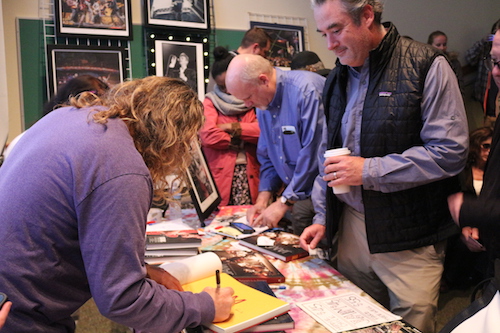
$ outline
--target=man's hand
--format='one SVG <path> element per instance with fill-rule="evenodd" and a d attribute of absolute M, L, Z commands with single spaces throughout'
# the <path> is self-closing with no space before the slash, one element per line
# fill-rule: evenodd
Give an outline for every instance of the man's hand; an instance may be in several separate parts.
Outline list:
<path fill-rule="evenodd" d="M 207 292 L 212 298 L 214 302 L 215 308 L 215 316 L 213 322 L 220 322 L 224 321 L 228 319 L 231 313 L 231 309 L 234 304 L 235 300 L 233 296 L 234 290 L 230 287 L 226 287 L 218 289 L 211 287 L 206 287 L 203 291 Z"/>
<path fill-rule="evenodd" d="M 286 212 L 290 207 L 284 204 L 279 201 L 275 201 L 275 202 L 261 212 L 259 216 L 254 219 L 253 225 L 258 226 L 266 226 L 269 228 L 274 228 L 278 227 L 278 222 L 282 219 Z"/>
<path fill-rule="evenodd" d="M 255 224 L 255 220 L 264 210 L 268 205 L 269 201 L 271 197 L 271 192 L 265 191 L 261 191 L 263 192 L 259 192 L 256 202 L 252 207 L 248 209 L 246 214 L 248 223 L 252 226 L 256 225 Z"/>
<path fill-rule="evenodd" d="M 334 156 L 326 159 L 324 163 L 325 169 L 324 168 L 325 176 L 323 176 L 323 180 L 328 182 L 328 186 L 349 185 L 353 186 L 362 185 L 362 175 L 365 158 L 356 156 Z"/>
<path fill-rule="evenodd" d="M 456 224 L 460 226 L 459 224 L 459 220 L 460 210 L 463 203 L 463 195 L 462 191 L 457 193 L 453 194 L 448 197 L 448 204 L 451 215 Z"/>
<path fill-rule="evenodd" d="M 179 291 L 184 291 L 179 281 L 173 276 L 162 268 L 146 264 L 147 273 L 147 277 L 164 286 L 168 289 L 178 290 Z"/>
<path fill-rule="evenodd" d="M 304 229 L 304 230 L 300 236 L 300 246 L 304 249 L 308 251 L 310 249 L 315 249 L 325 234 L 325 226 L 318 224 L 313 224 Z"/>

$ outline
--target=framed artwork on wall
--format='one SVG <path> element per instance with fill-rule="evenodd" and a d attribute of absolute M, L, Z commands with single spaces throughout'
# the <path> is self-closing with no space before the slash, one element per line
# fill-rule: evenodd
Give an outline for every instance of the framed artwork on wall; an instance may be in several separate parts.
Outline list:
<path fill-rule="evenodd" d="M 205 94 L 204 71 L 204 59 L 203 42 L 192 42 L 168 40 L 157 39 L 154 41 L 155 71 L 154 75 L 178 78 L 186 82 L 193 90 L 197 92 L 200 99 L 202 100 Z"/>
<path fill-rule="evenodd" d="M 132 39 L 131 6 L 131 0 L 54 0 L 54 11 L 56 35 L 63 37 L 87 37 Z"/>
<path fill-rule="evenodd" d="M 300 26 L 277 24 L 268 23 L 251 21 L 250 23 L 251 27 L 259 27 L 265 30 L 271 37 L 271 47 L 268 59 L 273 62 L 273 66 L 284 67 L 290 67 L 291 60 L 296 53 L 304 51 L 305 40 L 304 39 L 304 27 Z"/>
<path fill-rule="evenodd" d="M 204 30 L 209 30 L 209 17 L 208 13 L 209 9 L 208 0 L 143 0 L 146 25 L 155 26 L 159 26 L 179 28 L 186 28 Z"/>
<path fill-rule="evenodd" d="M 49 98 L 57 92 L 57 87 L 65 83 L 72 78 L 79 75 L 88 74 L 97 77 L 107 83 L 111 87 L 122 82 L 126 79 L 124 60 L 126 56 L 126 49 L 119 47 L 91 46 L 87 45 L 47 45 L 47 51 L 48 81 L 50 94 Z"/>
<path fill-rule="evenodd" d="M 218 206 L 221 200 L 220 196 L 203 153 L 199 144 L 195 142 L 193 149 L 194 153 L 193 156 L 193 160 L 188 170 L 188 176 L 190 183 L 190 191 L 193 202 L 198 215 L 202 223 Z"/>

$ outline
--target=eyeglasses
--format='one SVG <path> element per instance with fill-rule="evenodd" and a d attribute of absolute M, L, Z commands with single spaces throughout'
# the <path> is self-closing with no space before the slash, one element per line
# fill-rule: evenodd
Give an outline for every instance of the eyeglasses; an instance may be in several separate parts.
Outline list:
<path fill-rule="evenodd" d="M 494 67 L 497 67 L 500 71 L 500 61 L 496 61 L 489 57 L 484 59 L 485 66 L 487 67 L 489 71 L 492 71 Z"/>
<path fill-rule="evenodd" d="M 487 143 L 483 143 L 485 144 L 481 144 L 480 147 L 485 150 L 489 150 L 491 148 L 491 144 Z"/>

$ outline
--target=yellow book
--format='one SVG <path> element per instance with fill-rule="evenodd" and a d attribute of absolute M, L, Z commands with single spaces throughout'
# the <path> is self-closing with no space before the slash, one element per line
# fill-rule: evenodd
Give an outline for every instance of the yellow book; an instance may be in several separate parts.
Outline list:
<path fill-rule="evenodd" d="M 216 332 L 223 332 L 225 333 L 238 332 L 266 321 L 282 314 L 290 310 L 290 304 L 282 300 L 259 291 L 243 284 L 225 273 L 221 273 L 221 287 L 230 287 L 234 289 L 235 304 L 232 309 L 232 313 L 230 317 L 227 321 L 218 323 L 204 324 L 210 329 Z M 206 286 L 216 287 L 215 270 L 214 275 L 189 283 L 183 285 L 184 291 L 190 291 L 194 293 L 200 293 Z"/>

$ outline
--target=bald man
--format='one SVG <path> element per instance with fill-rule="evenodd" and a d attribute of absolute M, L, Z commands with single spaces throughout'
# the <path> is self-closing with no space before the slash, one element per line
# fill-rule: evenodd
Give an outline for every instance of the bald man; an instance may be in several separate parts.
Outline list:
<path fill-rule="evenodd" d="M 248 54 L 243 54 L 235 57 L 229 65 L 226 76 L 226 86 L 229 92 L 237 98 L 243 100 L 248 107 L 255 107 L 261 132 L 257 153 L 261 168 L 261 174 L 258 197 L 254 206 L 248 210 L 247 217 L 251 225 L 276 227 L 287 211 L 291 210 L 293 233 L 300 235 L 303 229 L 312 223 L 314 216 L 314 210 L 311 198 L 312 185 L 318 173 L 317 157 L 319 153 L 318 149 L 321 141 L 324 112 L 321 96 L 325 80 L 321 75 L 306 71 L 284 71 L 271 65 L 269 61 L 260 56 Z"/>

